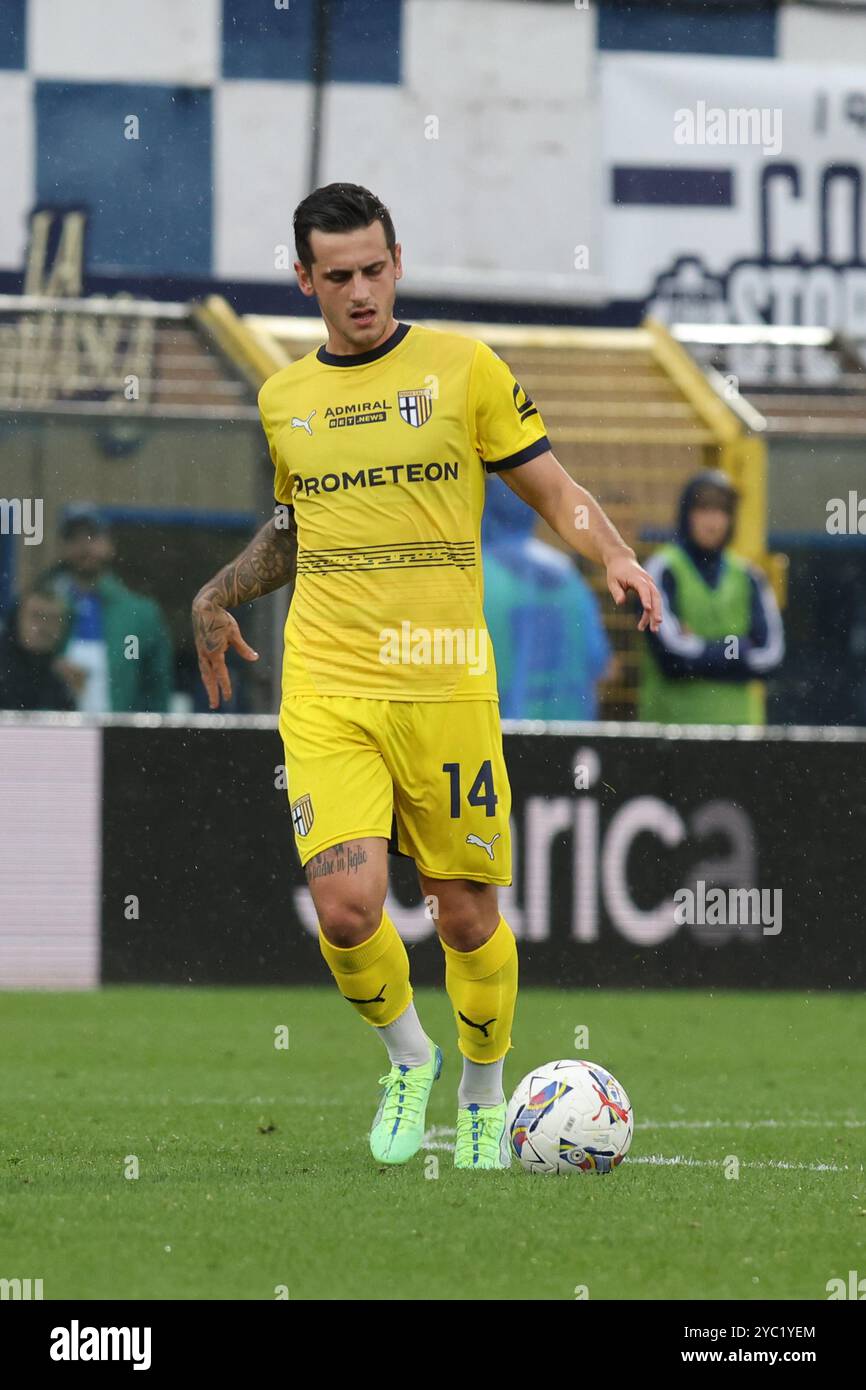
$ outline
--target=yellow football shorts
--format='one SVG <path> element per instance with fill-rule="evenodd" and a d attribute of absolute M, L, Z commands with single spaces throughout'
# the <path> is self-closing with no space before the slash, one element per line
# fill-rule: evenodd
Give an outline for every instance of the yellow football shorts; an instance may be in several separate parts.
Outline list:
<path fill-rule="evenodd" d="M 511 792 L 504 760 L 498 703 L 489 700 L 448 703 L 393 701 L 349 696 L 285 696 L 278 725 L 283 739 L 292 822 L 301 863 L 337 843 L 368 836 L 385 837 L 398 852 L 414 859 L 419 870 L 429 877 L 447 879 L 464 878 L 501 885 L 511 883 L 511 849 L 509 827 Z"/>

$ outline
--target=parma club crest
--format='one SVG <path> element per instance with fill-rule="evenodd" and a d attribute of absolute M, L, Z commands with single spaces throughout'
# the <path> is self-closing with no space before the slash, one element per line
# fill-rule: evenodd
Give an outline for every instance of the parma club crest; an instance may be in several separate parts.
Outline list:
<path fill-rule="evenodd" d="M 416 428 L 422 426 L 431 417 L 432 411 L 433 392 L 431 388 L 418 388 L 413 390 L 398 391 L 398 405 L 400 415 L 404 422 Z"/>
<path fill-rule="evenodd" d="M 299 838 L 307 835 L 312 827 L 314 819 L 314 814 L 310 794 L 305 794 L 292 804 L 291 813 L 294 829 Z"/>

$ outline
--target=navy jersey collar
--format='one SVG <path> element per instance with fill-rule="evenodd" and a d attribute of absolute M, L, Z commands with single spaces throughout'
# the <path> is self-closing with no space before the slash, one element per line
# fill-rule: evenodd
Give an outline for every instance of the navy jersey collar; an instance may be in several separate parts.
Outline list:
<path fill-rule="evenodd" d="M 411 325 L 404 323 L 400 323 L 391 335 L 377 347 L 358 354 L 340 355 L 328 352 L 324 344 L 319 348 L 316 355 L 318 360 L 324 364 L 339 367 L 352 367 L 364 365 L 373 362 L 390 352 L 401 343 L 409 331 Z"/>

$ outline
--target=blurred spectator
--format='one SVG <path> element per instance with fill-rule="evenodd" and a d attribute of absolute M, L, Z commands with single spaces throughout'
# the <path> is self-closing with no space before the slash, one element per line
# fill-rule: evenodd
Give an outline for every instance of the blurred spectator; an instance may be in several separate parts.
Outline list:
<path fill-rule="evenodd" d="M 73 711 L 76 707 L 73 689 L 76 673 L 60 660 L 59 654 L 64 644 L 71 614 L 61 600 L 49 590 L 35 588 L 24 594 L 7 612 L 3 631 L 0 635 L 0 709 L 29 711 Z"/>
<path fill-rule="evenodd" d="M 764 678 L 779 667 L 784 656 L 784 625 L 766 576 L 727 549 L 734 530 L 738 494 L 724 473 L 710 470 L 693 478 L 682 492 L 676 541 L 656 553 L 646 564 L 662 595 L 664 620 L 658 634 L 647 633 L 642 659 L 639 713 L 642 720 L 674 723 L 759 724 L 764 722 Z"/>
<path fill-rule="evenodd" d="M 172 647 L 159 605 L 153 599 L 129 590 L 111 570 L 114 550 L 106 521 L 94 509 L 83 507 L 70 510 L 61 527 L 61 559 L 42 579 L 72 610 L 71 628 L 63 657 L 86 673 L 77 700 L 79 710 L 90 712 L 166 712 L 172 689 Z"/>
<path fill-rule="evenodd" d="M 597 717 L 598 703 L 596 686 L 611 664 L 611 651 L 596 599 L 571 558 L 532 536 L 537 516 L 503 481 L 490 479 L 482 525 L 485 590 L 484 610 L 495 656 L 502 718 L 593 720 Z"/>

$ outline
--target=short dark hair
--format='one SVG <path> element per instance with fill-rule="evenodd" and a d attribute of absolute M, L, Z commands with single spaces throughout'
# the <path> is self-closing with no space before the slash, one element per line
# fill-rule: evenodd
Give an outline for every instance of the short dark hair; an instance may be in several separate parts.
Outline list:
<path fill-rule="evenodd" d="M 63 541 L 68 540 L 81 532 L 87 532 L 91 534 L 105 534 L 109 529 L 108 522 L 99 509 L 91 504 L 78 504 L 67 508 L 60 526 L 60 536 Z"/>
<path fill-rule="evenodd" d="M 712 470 L 699 475 L 693 480 L 689 504 L 690 509 L 703 508 L 710 508 L 724 511 L 731 515 L 735 513 L 739 498 L 735 487 L 728 477 L 720 470 Z"/>
<path fill-rule="evenodd" d="M 360 185 L 338 182 L 316 189 L 297 205 L 293 219 L 293 224 L 297 257 L 309 273 L 314 261 L 310 243 L 310 234 L 314 229 L 326 232 L 346 232 L 366 227 L 376 220 L 382 223 L 387 246 L 393 258 L 396 242 L 395 230 L 389 210 L 372 192 Z"/>

